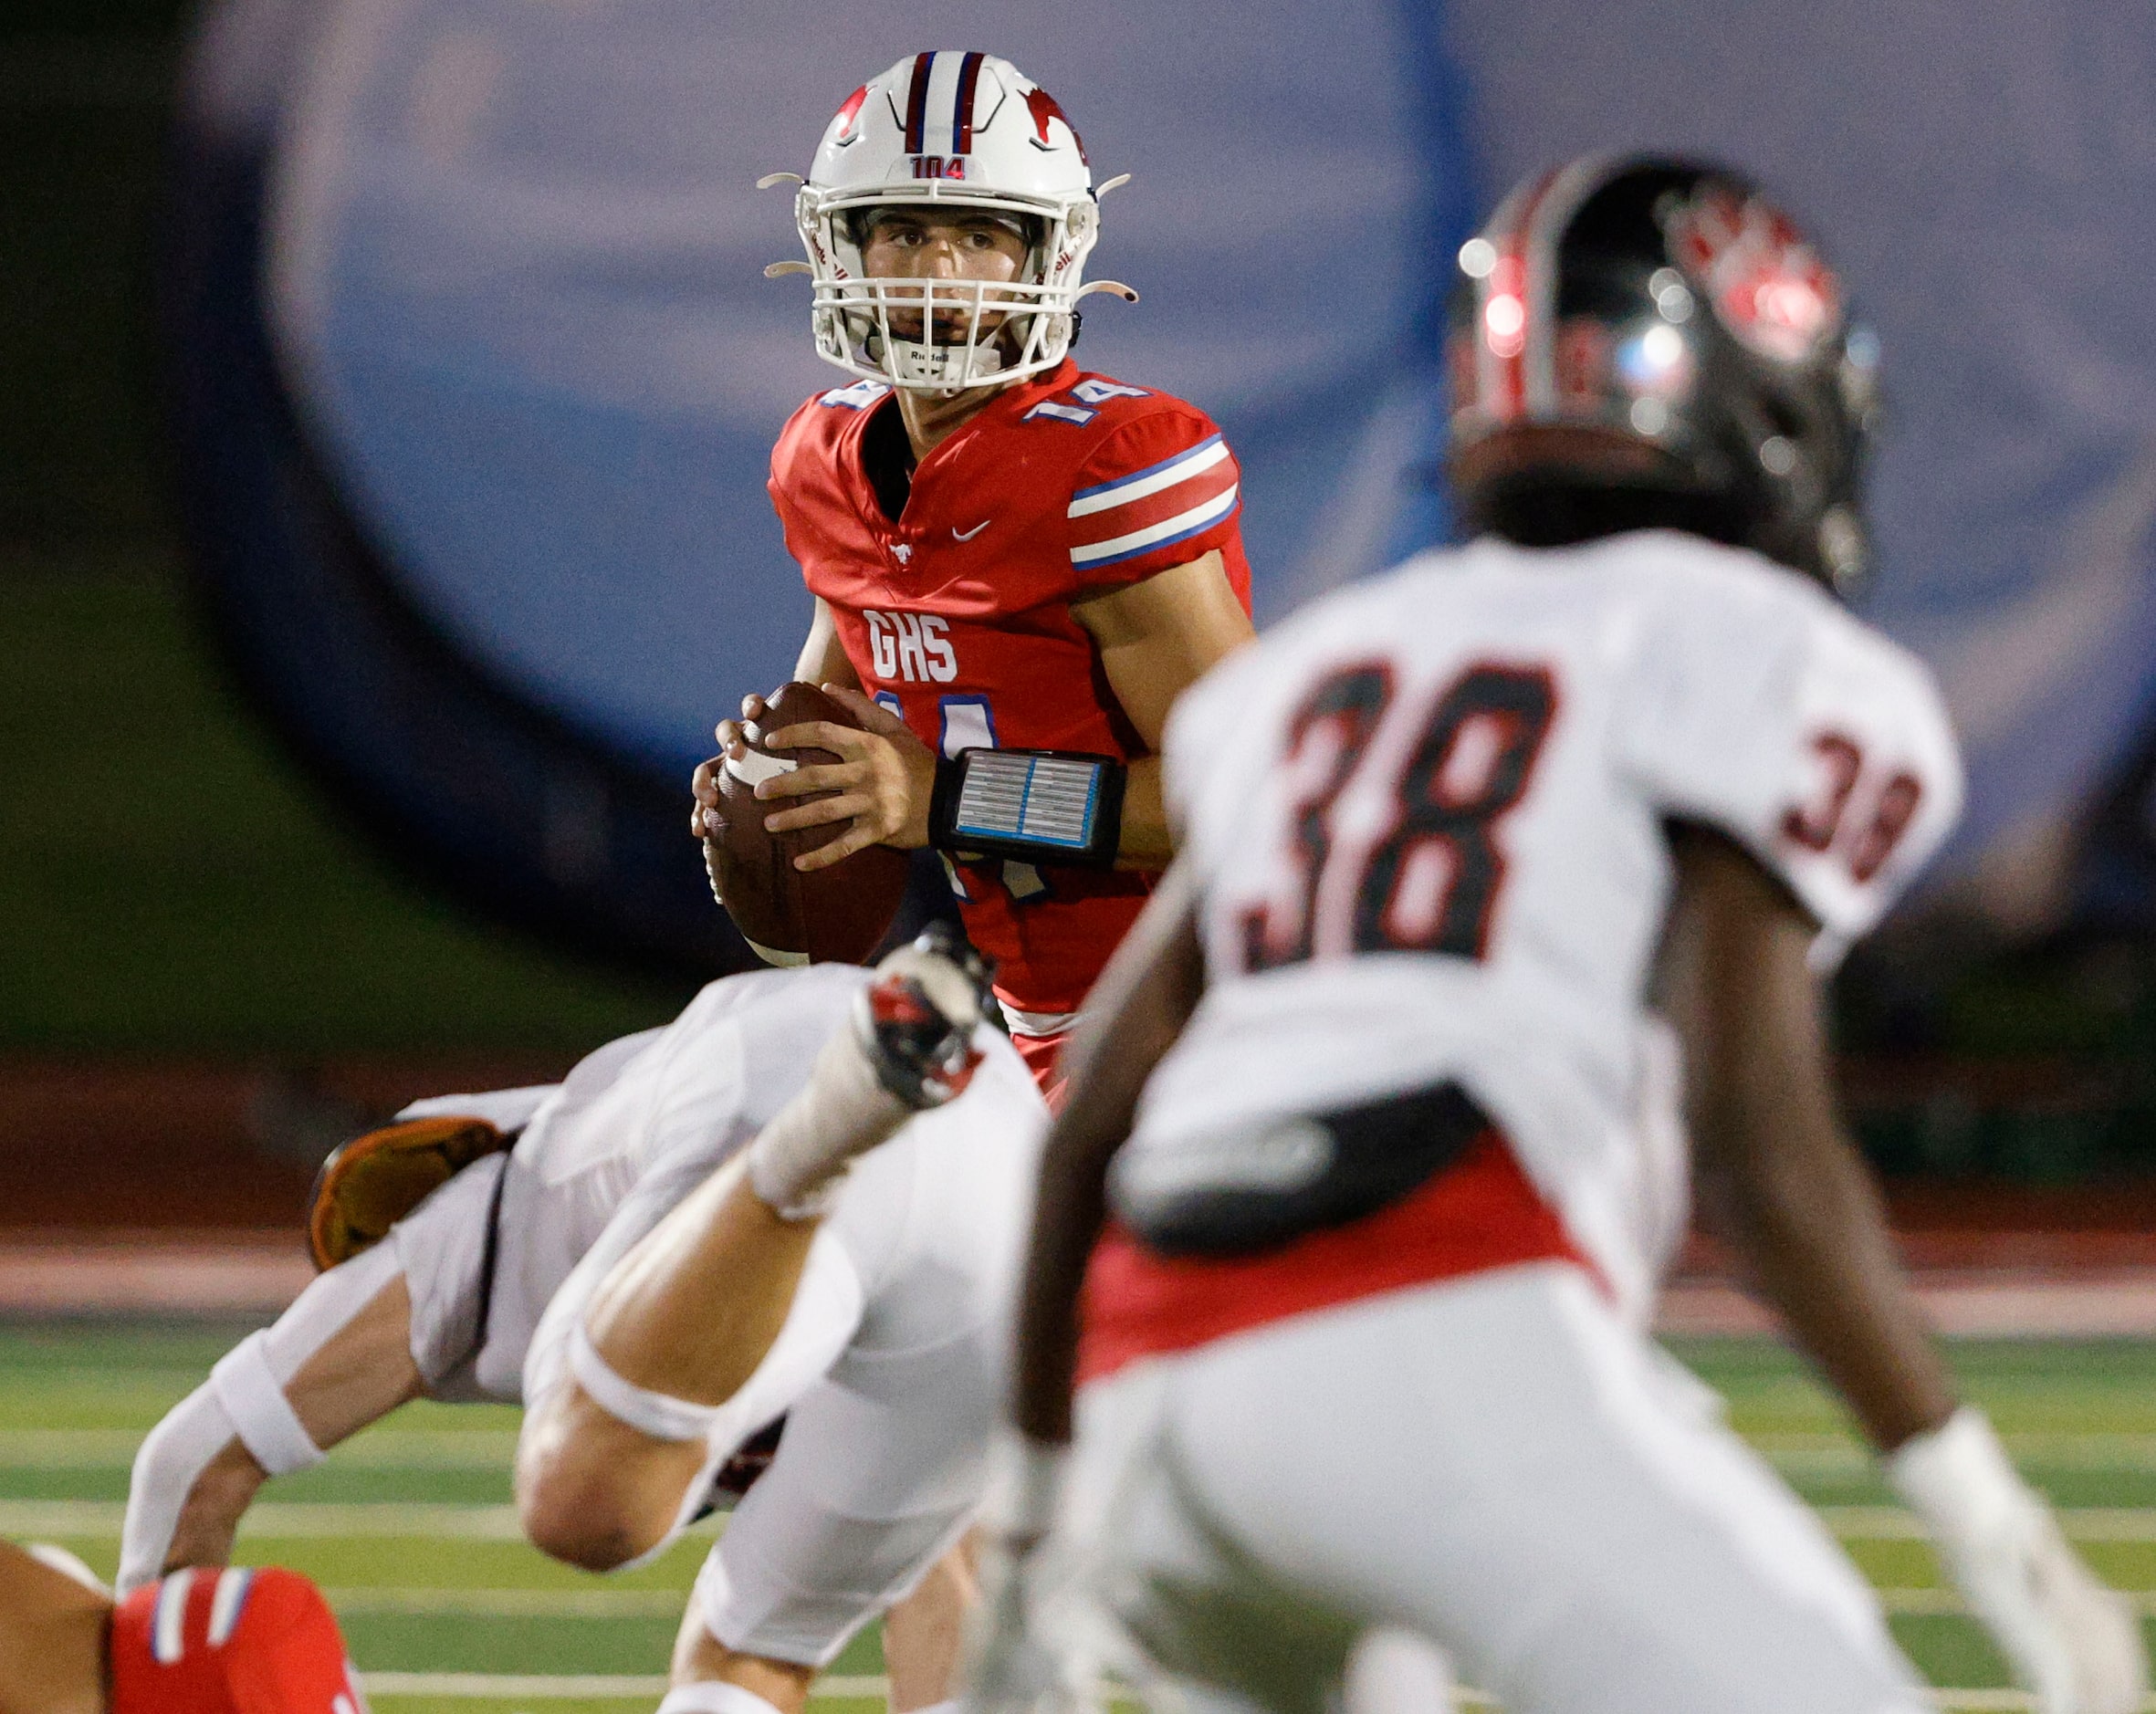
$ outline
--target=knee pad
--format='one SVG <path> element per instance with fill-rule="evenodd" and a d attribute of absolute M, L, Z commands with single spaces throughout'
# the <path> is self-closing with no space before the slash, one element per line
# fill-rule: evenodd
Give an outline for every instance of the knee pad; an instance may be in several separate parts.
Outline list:
<path fill-rule="evenodd" d="M 334 1617 L 319 1591 L 298 1573 L 273 1568 L 258 1571 L 181 1571 L 125 1598 L 114 1612 L 110 1649 L 110 1714 L 358 1714 L 365 1707 Z"/>

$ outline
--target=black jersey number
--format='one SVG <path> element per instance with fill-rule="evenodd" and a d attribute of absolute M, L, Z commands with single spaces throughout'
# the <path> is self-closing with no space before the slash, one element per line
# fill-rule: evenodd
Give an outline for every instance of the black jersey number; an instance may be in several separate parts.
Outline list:
<path fill-rule="evenodd" d="M 1288 914 L 1261 905 L 1242 923 L 1246 966 L 1251 972 L 1311 958 L 1322 914 L 1343 907 L 1351 913 L 1350 944 L 1355 952 L 1418 951 L 1481 960 L 1507 868 L 1497 825 L 1523 799 L 1556 711 L 1558 692 L 1550 671 L 1539 665 L 1480 664 L 1465 670 L 1438 699 L 1391 789 L 1394 810 L 1388 831 L 1362 856 L 1352 884 L 1333 875 L 1335 807 L 1391 706 L 1395 677 L 1388 664 L 1375 662 L 1342 667 L 1323 681 L 1299 708 L 1287 733 L 1287 767 L 1304 779 L 1292 819 L 1300 894 Z"/>

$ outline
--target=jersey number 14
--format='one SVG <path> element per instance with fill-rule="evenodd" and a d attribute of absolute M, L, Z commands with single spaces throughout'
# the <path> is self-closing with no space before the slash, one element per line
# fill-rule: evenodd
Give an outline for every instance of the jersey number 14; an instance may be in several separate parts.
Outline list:
<path fill-rule="evenodd" d="M 1376 660 L 1335 670 L 1299 706 L 1286 733 L 1287 767 L 1313 776 L 1293 807 L 1291 824 L 1300 894 L 1284 912 L 1276 902 L 1251 909 L 1241 921 L 1245 967 L 1251 972 L 1310 959 L 1320 941 L 1335 946 L 1342 936 L 1325 931 L 1345 912 L 1347 946 L 1355 952 L 1416 951 L 1481 960 L 1507 867 L 1497 825 L 1522 800 L 1557 708 L 1557 691 L 1551 673 L 1542 666 L 1481 664 L 1463 671 L 1437 699 L 1390 788 L 1389 829 L 1364 850 L 1341 849 L 1335 836 L 1335 805 L 1356 775 L 1395 699 L 1392 664 Z"/>

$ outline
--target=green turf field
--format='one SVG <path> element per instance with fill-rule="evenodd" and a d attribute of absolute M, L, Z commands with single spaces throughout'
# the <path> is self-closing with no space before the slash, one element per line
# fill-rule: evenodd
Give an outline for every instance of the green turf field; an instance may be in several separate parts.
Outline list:
<path fill-rule="evenodd" d="M 418 1406 L 340 1448 L 321 1469 L 274 1484 L 242 1540 L 244 1560 L 297 1565 L 330 1590 L 380 1714 L 649 1709 L 703 1538 L 643 1572 L 601 1580 L 549 1562 L 520 1542 L 508 1502 L 514 1414 L 503 1409 Z M 0 1327 L 0 1535 L 63 1542 L 108 1576 L 113 1569 L 129 1462 L 141 1432 L 199 1379 L 237 1333 L 162 1327 Z M 1957 1356 L 1971 1390 L 1991 1411 L 2026 1471 L 2066 1511 L 2067 1529 L 2102 1573 L 2156 1610 L 2156 1345 L 2032 1343 L 1962 1346 Z M 1840 1415 L 1777 1348 L 1755 1342 L 1694 1342 L 1681 1353 L 1729 1396 L 1735 1423 L 1816 1502 L 1883 1593 L 1899 1637 L 1937 1685 L 1994 1695 L 1946 1699 L 1956 1707 L 2013 1707 L 1997 1658 L 1947 1591 L 1908 1516 L 1892 1509 Z M 873 1636 L 852 1646 L 819 1694 L 820 1709 L 880 1707 L 879 1658 Z"/>

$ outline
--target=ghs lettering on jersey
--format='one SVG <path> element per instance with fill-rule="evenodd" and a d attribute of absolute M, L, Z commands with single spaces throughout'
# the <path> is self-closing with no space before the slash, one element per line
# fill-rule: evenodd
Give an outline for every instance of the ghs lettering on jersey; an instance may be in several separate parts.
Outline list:
<path fill-rule="evenodd" d="M 898 408 L 887 386 L 867 381 L 812 397 L 790 421 L 775 447 L 769 491 L 809 589 L 831 608 L 844 651 L 865 688 L 941 756 L 980 746 L 1070 749 L 1136 760 L 1147 751 L 1114 701 L 1091 637 L 1072 614 L 1072 605 L 1218 550 L 1247 611 L 1250 584 L 1239 531 L 1240 475 L 1229 448 L 1207 415 L 1178 398 L 1081 371 L 1070 361 L 1038 380 L 1009 388 L 919 463 L 901 518 L 886 517 L 862 465 L 862 439 L 874 413 Z M 1009 1007 L 1042 1019 L 1074 1011 L 1150 891 L 1146 875 L 998 862 L 953 865 L 953 882 L 970 937 L 998 964 L 997 989 Z"/>

